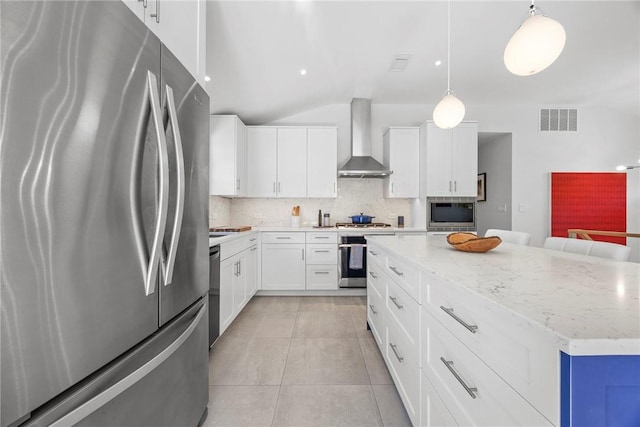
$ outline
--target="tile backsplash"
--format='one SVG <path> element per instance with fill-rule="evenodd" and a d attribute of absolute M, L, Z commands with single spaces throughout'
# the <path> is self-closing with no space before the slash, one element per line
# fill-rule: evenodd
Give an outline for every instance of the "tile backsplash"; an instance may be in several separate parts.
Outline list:
<path fill-rule="evenodd" d="M 338 197 L 334 199 L 256 199 L 248 198 L 228 199 L 210 195 L 210 207 L 209 218 L 210 226 L 218 226 L 227 225 L 278 226 L 289 227 L 291 222 L 291 210 L 294 205 L 300 205 L 301 226 L 310 226 L 317 225 L 318 210 L 330 214 L 332 225 L 338 222 L 350 222 L 349 216 L 362 213 L 376 217 L 373 221 L 388 223 L 395 226 L 397 222 L 397 216 L 402 214 L 405 218 L 405 224 L 410 224 L 411 199 L 386 199 L 382 198 L 383 190 L 383 179 L 338 179 Z"/>

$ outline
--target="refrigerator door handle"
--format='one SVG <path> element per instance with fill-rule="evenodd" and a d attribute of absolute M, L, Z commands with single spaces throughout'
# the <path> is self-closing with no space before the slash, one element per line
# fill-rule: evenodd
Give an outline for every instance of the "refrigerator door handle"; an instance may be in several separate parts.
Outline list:
<path fill-rule="evenodd" d="M 124 378 L 57 420 L 50 425 L 50 427 L 64 427 L 74 425 L 82 420 L 121 394 L 151 373 L 160 365 L 174 354 L 192 334 L 199 324 L 201 319 L 209 307 L 205 303 L 198 311 L 194 319 L 184 332 L 178 336 L 175 340 L 162 351 L 146 363 Z"/>
<path fill-rule="evenodd" d="M 150 71 L 148 71 L 147 78 L 149 102 L 151 106 L 151 113 L 153 118 L 159 159 L 159 183 L 160 193 L 158 199 L 158 216 L 156 221 L 153 240 L 147 270 L 145 274 L 145 291 L 146 295 L 150 295 L 154 293 L 160 259 L 164 233 L 166 225 L 168 206 L 169 187 L 168 178 L 168 155 L 160 104 L 160 99 L 158 89 L 156 76 Z"/>
<path fill-rule="evenodd" d="M 166 85 L 167 105 L 169 120 L 171 124 L 173 138 L 175 147 L 174 148 L 176 156 L 176 184 L 177 188 L 176 203 L 173 227 L 167 258 L 163 264 L 164 285 L 166 286 L 172 283 L 174 269 L 178 244 L 181 232 L 184 210 L 185 188 L 185 165 L 179 126 L 177 118 L 177 113 L 173 91 L 169 85 Z"/>

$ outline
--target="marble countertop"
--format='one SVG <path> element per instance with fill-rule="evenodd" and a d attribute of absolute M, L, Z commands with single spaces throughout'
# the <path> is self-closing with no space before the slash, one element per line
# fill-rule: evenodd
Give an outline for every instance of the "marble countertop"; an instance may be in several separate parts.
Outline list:
<path fill-rule="evenodd" d="M 245 236 L 253 235 L 258 233 L 258 231 L 254 229 L 255 230 L 251 230 L 240 232 L 231 232 L 227 234 L 222 234 L 217 237 L 209 237 L 209 247 L 232 241 Z"/>
<path fill-rule="evenodd" d="M 640 354 L 640 263 L 620 262 L 534 247 L 512 245 L 504 243 L 488 253 L 478 254 L 458 251 L 449 246 L 444 236 L 401 235 L 397 236 L 374 236 L 369 239 L 385 248 L 388 252 L 400 257 L 419 268 L 430 271 L 460 287 L 508 310 L 525 319 L 531 325 L 553 335 L 561 350 L 571 355 L 624 354 Z"/>

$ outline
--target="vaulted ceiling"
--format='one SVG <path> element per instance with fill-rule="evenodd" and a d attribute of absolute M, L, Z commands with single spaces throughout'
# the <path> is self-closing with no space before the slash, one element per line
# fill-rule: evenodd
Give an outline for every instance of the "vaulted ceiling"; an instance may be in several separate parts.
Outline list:
<path fill-rule="evenodd" d="M 350 102 L 353 97 L 366 97 L 379 104 L 436 104 L 447 87 L 447 1 L 317 1 L 307 0 L 267 1 L 209 0 L 207 7 L 207 73 L 211 78 L 208 87 L 211 98 L 211 114 L 238 114 L 247 124 L 260 124 L 329 104 Z M 597 105 L 640 116 L 640 1 L 537 1 L 536 5 L 563 25 L 567 34 L 566 46 L 559 59 L 545 71 L 529 77 L 519 77 L 509 73 L 503 63 L 503 51 L 508 40 L 526 16 L 530 2 L 526 0 L 492 1 L 455 1 L 451 2 L 451 86 L 457 96 L 469 105 L 497 104 L 554 106 Z M 388 71 L 395 54 L 412 54 L 405 72 Z M 434 64 L 437 59 L 443 62 L 439 67 Z M 305 77 L 298 71 L 307 69 Z"/>

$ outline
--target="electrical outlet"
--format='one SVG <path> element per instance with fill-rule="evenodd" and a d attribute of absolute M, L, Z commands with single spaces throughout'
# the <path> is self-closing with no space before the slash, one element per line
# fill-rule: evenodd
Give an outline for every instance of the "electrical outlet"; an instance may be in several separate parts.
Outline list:
<path fill-rule="evenodd" d="M 258 219 L 262 219 L 263 217 L 264 216 L 260 213 L 255 213 L 254 216 L 254 218 Z"/>

